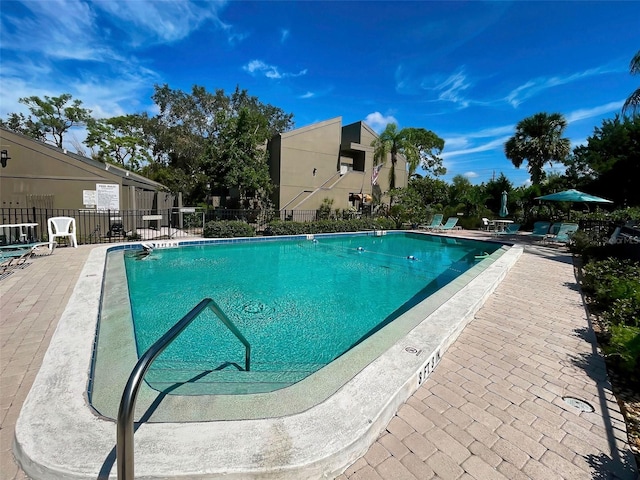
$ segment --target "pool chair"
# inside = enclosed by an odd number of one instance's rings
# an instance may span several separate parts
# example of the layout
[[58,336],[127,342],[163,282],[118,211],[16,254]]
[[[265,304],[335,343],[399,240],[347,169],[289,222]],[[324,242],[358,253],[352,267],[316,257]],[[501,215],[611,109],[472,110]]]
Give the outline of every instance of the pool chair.
[[578,224],[572,223],[561,223],[556,234],[549,234],[544,237],[544,241],[547,242],[565,244],[565,245],[570,243],[572,237],[578,229]]
[[494,233],[495,236],[501,236],[514,235],[518,233],[521,225],[518,223],[511,223],[506,226],[504,230],[496,231]]
[[48,230],[50,249],[53,250],[53,243],[56,238],[68,238],[71,245],[75,248],[77,248],[76,228],[75,218],[71,217],[52,217],[48,219]]
[[4,250],[0,251],[0,274],[4,274],[7,273],[13,269],[23,266],[32,254],[32,249],[19,249],[17,250]]
[[542,240],[549,234],[549,230],[551,226],[551,223],[547,221],[538,221],[534,223],[533,230],[530,236],[534,239],[538,240]]
[[458,217],[449,217],[446,222],[446,223],[438,227],[435,227],[431,230],[436,231],[449,231],[453,229],[456,225],[458,221]]
[[427,230],[437,228],[441,226],[441,223],[443,218],[443,214],[435,214],[432,219],[430,224],[420,225],[418,227],[419,229],[423,229]]

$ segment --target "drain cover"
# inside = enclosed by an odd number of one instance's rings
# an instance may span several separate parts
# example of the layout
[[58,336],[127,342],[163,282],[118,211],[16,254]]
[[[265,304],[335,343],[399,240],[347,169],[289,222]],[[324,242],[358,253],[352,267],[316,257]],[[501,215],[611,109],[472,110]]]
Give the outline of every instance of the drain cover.
[[590,404],[583,400],[572,397],[567,396],[562,398],[567,404],[584,412],[590,412],[588,413],[594,412],[594,408]]
[[265,305],[261,303],[256,303],[252,304],[248,304],[243,307],[243,310],[247,313],[253,314],[262,313],[265,309]]

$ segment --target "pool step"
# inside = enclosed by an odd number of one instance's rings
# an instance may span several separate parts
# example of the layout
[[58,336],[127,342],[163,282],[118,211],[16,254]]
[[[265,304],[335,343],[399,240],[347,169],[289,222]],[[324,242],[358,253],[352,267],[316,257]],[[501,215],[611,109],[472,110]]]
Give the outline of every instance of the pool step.
[[290,365],[288,370],[276,370],[277,364],[255,364],[249,372],[239,370],[233,366],[218,370],[186,368],[151,368],[144,378],[152,388],[171,394],[180,395],[231,394],[264,393],[287,387],[305,378],[324,365],[312,364],[300,364]]

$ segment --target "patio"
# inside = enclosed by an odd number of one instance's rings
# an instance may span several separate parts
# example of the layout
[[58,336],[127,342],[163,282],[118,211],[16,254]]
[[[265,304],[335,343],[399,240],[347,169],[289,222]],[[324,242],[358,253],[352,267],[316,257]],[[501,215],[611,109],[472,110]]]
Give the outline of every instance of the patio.
[[[540,479],[563,478],[603,478],[636,480],[638,472],[628,445],[624,423],[607,379],[604,363],[597,350],[576,282],[570,255],[564,250],[528,242],[525,234],[514,240],[525,243],[525,252],[493,294],[445,355],[431,376],[401,408],[368,451],[337,478],[341,479],[520,478]],[[1,306],[0,340],[2,417],[0,436],[0,469],[2,479],[25,479],[25,473],[14,463],[11,447],[16,419],[37,372],[50,339],[92,247],[81,245],[78,249],[60,248],[52,256],[34,259],[28,268],[19,269],[0,282]],[[567,396],[588,402],[596,410],[590,414],[563,400]],[[488,238],[485,232],[455,231],[448,234]]]

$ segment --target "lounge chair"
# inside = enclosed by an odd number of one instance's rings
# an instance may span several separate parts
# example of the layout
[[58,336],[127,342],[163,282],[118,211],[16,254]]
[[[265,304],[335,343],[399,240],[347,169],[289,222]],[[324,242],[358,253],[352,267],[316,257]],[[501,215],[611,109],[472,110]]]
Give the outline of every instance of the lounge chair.
[[511,223],[506,226],[504,230],[495,231],[493,235],[498,236],[512,235],[517,234],[519,230],[521,225],[518,223]]
[[549,242],[565,244],[569,244],[572,237],[578,229],[578,224],[572,223],[562,223],[559,227],[556,234],[549,234],[544,237],[544,242]]
[[75,218],[71,217],[52,217],[48,219],[48,230],[50,247],[53,251],[53,245],[55,238],[59,238],[61,237],[70,239],[69,240],[72,247],[77,248],[76,228]]
[[32,249],[20,249],[18,250],[4,250],[0,251],[0,274],[4,274],[13,269],[24,265],[29,258],[32,254]]
[[418,228],[427,230],[440,227],[443,218],[443,214],[435,214],[432,219],[430,224],[420,225],[418,225]]
[[536,221],[533,227],[533,231],[530,236],[535,239],[542,240],[549,234],[549,230],[551,226],[551,222],[545,221]]
[[433,231],[448,231],[453,229],[456,225],[458,221],[458,217],[449,217],[446,222],[446,223],[437,227],[432,228]]

